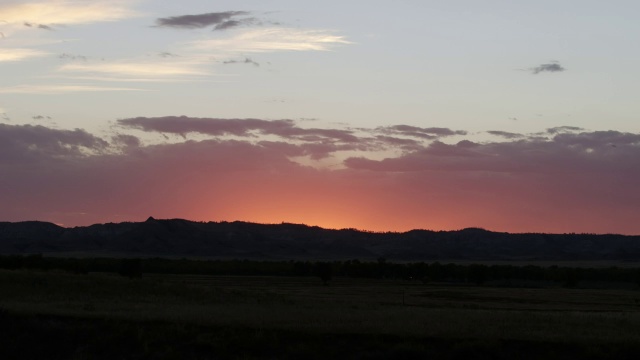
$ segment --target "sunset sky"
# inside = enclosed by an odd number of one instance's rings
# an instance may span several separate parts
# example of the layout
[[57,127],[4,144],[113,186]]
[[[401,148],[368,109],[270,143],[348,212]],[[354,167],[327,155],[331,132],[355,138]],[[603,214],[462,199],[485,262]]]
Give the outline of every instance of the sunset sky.
[[291,222],[333,228],[354,228],[378,231],[403,231],[413,229],[453,230],[468,227],[514,232],[640,233],[640,1],[552,1],[462,0],[368,1],[54,0],[0,0],[0,221],[43,220],[66,226],[144,220],[148,217],[214,221]]

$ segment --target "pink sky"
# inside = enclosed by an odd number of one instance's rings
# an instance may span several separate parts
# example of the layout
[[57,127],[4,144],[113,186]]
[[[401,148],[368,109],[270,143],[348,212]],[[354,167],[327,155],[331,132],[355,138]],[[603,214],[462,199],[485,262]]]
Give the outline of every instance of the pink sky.
[[[206,221],[237,220],[267,223],[293,222],[332,228],[354,228],[378,231],[402,231],[416,228],[446,230],[474,227],[513,232],[578,232],[640,234],[640,190],[636,180],[640,178],[640,135],[613,131],[589,131],[576,128],[553,128],[537,134],[485,133],[484,141],[472,142],[464,130],[395,125],[375,128],[312,128],[313,123],[280,120],[164,117],[121,119],[111,135],[96,135],[80,129],[62,130],[41,126],[0,124],[0,221],[44,220],[70,227],[95,223],[145,220],[148,216]],[[143,139],[160,134],[173,140],[160,142]],[[334,166],[323,166],[329,160]]]

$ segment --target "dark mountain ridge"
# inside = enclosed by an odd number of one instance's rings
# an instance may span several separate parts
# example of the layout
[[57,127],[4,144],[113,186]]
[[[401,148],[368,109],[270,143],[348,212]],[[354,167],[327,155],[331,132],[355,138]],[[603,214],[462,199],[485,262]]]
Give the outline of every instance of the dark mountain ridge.
[[455,231],[413,230],[401,233],[376,233],[350,229],[334,230],[311,226],[285,223],[272,225],[243,222],[196,222],[180,219],[158,220],[150,218],[144,222],[132,222],[97,224],[84,227],[64,228],[51,223],[34,221],[10,223],[0,221],[0,254],[63,254],[76,253],[109,256],[154,256],[219,258],[223,259],[306,260],[352,259],[373,260],[382,257],[394,261],[472,260],[479,261],[526,260],[568,261],[581,260],[640,261],[640,236],[581,234],[555,234],[533,233],[514,234],[471,228]]

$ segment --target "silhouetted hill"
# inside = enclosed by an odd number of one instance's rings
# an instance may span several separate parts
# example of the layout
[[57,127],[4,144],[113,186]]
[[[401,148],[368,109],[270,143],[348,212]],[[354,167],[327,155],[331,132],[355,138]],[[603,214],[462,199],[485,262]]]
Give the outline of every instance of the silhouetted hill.
[[456,231],[440,231],[414,230],[402,233],[377,233],[358,231],[353,229],[333,230],[296,224],[267,225],[243,222],[194,222],[180,219],[160,220],[150,218],[144,222],[133,222],[98,224],[85,227],[65,228],[47,222],[0,222],[0,254],[30,254],[79,253],[110,256],[154,256],[271,259],[304,259],[315,260],[338,259],[375,259],[381,257],[391,260],[405,261],[438,260],[604,260],[640,260],[640,236],[577,234],[510,234],[473,228]]

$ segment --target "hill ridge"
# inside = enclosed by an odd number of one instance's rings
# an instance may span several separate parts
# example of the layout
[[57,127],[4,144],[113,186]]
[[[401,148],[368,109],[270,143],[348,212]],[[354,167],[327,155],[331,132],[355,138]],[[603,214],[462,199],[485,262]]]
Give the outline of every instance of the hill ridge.
[[241,221],[201,222],[179,219],[156,219],[150,216],[146,221],[97,224],[68,228],[42,221],[0,222],[0,254],[57,254],[72,253],[101,254],[109,256],[196,256],[201,257],[276,260],[317,260],[372,259],[383,258],[399,261],[470,260],[486,261],[497,260],[549,260],[560,261],[583,260],[607,260],[630,261],[640,260],[640,236],[609,234],[579,234],[511,233],[491,231],[480,228],[469,228],[447,231],[416,229],[403,232],[373,232],[354,229],[327,229],[316,226],[289,223],[273,224],[261,224]]

